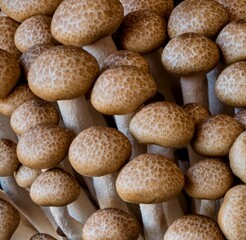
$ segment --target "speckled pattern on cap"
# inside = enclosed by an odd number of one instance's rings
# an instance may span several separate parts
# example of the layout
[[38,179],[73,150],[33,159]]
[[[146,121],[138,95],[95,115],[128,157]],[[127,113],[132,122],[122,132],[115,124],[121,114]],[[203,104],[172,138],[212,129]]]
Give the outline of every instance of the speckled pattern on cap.
[[55,240],[57,239],[48,234],[44,233],[38,233],[34,235],[28,240]]
[[242,110],[238,112],[238,113],[234,115],[234,117],[244,128],[246,131],[246,109],[242,109]]

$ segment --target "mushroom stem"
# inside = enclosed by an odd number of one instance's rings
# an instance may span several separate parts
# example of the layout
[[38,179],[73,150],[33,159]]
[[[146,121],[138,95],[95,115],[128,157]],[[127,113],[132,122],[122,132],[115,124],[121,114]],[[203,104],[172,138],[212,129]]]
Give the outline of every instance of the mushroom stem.
[[198,214],[205,215],[213,219],[216,219],[217,214],[216,211],[216,200],[207,200],[203,199],[199,201],[197,205],[195,205],[195,213]]
[[191,166],[202,159],[202,156],[201,156],[194,151],[190,144],[188,144],[187,147],[189,159],[190,165]]
[[3,138],[8,139],[16,143],[17,143],[17,139],[18,140],[16,135],[13,131],[10,125],[10,118],[5,116],[1,114],[0,115],[0,138]]

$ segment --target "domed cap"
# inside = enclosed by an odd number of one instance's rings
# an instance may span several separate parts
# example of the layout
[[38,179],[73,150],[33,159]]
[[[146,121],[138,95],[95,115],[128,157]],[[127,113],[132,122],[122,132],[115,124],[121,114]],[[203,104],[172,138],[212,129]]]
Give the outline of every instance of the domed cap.
[[214,200],[222,198],[226,192],[230,189],[233,183],[233,175],[228,165],[220,159],[205,159],[196,163],[190,167],[187,171],[185,175],[185,186],[184,188],[187,194],[193,198]]
[[38,96],[43,99],[48,101],[52,101],[72,99],[76,98],[86,93],[92,85],[99,73],[99,67],[97,62],[94,57],[87,52],[80,48],[69,46],[58,46],[49,49],[41,54],[34,62],[31,66],[28,76],[28,81],[30,89]]
[[34,203],[44,206],[62,206],[67,205],[71,203],[77,199],[80,193],[80,186],[76,179],[64,170],[56,168],[47,170],[46,172],[41,173],[38,177],[33,183],[30,189],[30,196]]
[[57,239],[48,234],[44,233],[38,233],[34,235],[28,240],[55,240]]
[[68,152],[68,149],[72,140],[73,135],[70,131],[54,125],[38,125],[29,129],[21,136],[17,145],[17,155],[20,162],[28,167],[36,169],[44,169],[56,166],[59,163],[64,159]]
[[55,44],[58,42],[52,37],[50,28],[51,22],[52,17],[41,15],[37,15],[39,16],[34,16],[29,18],[22,22],[20,26],[17,29],[15,35],[15,44],[18,49],[22,52],[26,51],[31,47],[37,44]]
[[246,185],[237,185],[229,190],[226,194],[224,198],[224,200],[219,210],[218,217],[218,222],[221,229],[227,239],[240,240],[246,239],[246,206],[245,202],[246,196]]
[[129,129],[131,133],[136,139],[139,143],[150,144],[156,144],[165,147],[182,147],[187,145],[190,141],[194,133],[194,124],[192,120],[184,110],[180,107],[174,103],[168,102],[157,102],[148,105],[139,110],[133,117],[129,125]]
[[167,230],[164,236],[164,240],[200,240],[209,239],[224,240],[224,239],[223,235],[216,221],[204,215],[201,215],[189,214],[178,219],[172,223],[172,224]]
[[244,128],[246,131],[246,109],[242,109],[242,110],[238,112],[238,113],[234,115],[234,119],[236,119]]
[[120,172],[116,181],[116,189],[119,195],[123,200],[127,202],[134,203],[151,204],[164,202],[169,200],[175,197],[180,193],[183,188],[184,184],[184,179],[183,175],[181,171],[175,163],[165,157],[161,155],[151,154],[143,154],[138,156],[126,164]]
[[221,114],[213,116],[207,118],[198,125],[198,128],[191,143],[192,147],[198,154],[203,155],[209,157],[216,157],[225,156],[228,154],[231,147],[233,143],[243,130],[243,128],[236,120],[231,117],[226,115]]
[[234,174],[238,177],[245,183],[246,183],[246,131],[244,131],[244,132],[240,134],[233,144],[230,150],[229,154],[230,166]]
[[71,45],[80,47],[91,44],[98,40],[102,38],[110,35],[116,31],[120,24],[123,19],[123,8],[119,0],[86,0],[82,1],[78,0],[67,0],[63,1],[57,9],[52,19],[51,28],[52,35],[60,42],[67,45]]
[[219,51],[217,45],[213,41],[206,37],[202,35],[194,33],[184,33],[170,40],[165,47],[162,53],[161,59],[162,63],[166,70],[174,74],[185,76],[204,74],[208,72],[214,68],[217,64],[219,60]]
[[201,34],[211,38],[215,37],[220,30],[226,25],[229,20],[228,13],[224,7],[214,0],[187,0],[182,2],[177,6],[172,11],[168,21],[168,33],[171,39],[179,35],[184,33],[193,32]]
[[34,99],[29,101],[28,101],[19,106],[12,114],[10,120],[10,124],[13,130],[16,134],[20,136],[28,129],[34,126],[39,124],[43,124],[58,125],[60,116],[59,115],[58,111],[55,107],[55,106],[50,103],[40,99]]
[[108,174],[115,172],[130,158],[131,152],[131,146],[129,141],[125,135],[117,130],[112,128],[100,126],[93,126],[81,132],[73,141],[69,149],[69,160],[74,169],[82,175],[89,176],[100,176]]
[[109,209],[101,209],[92,214],[87,220],[82,231],[82,238],[85,240],[103,240],[107,239],[116,240],[137,240],[139,233],[139,228],[137,224],[133,218],[127,213],[119,209],[107,208]]
[[216,83],[215,88],[215,92],[217,96],[223,103],[236,107],[245,107],[246,105],[246,80],[245,82],[246,76],[246,61],[241,61],[243,62],[238,62],[231,65],[230,65],[224,69],[218,77]]
[[161,47],[165,40],[166,36],[166,23],[164,19],[155,13],[150,11],[137,11],[128,14],[124,19],[117,31],[115,35],[115,40],[120,49],[124,49],[139,53],[140,54],[147,54]]
[[106,70],[101,74],[95,83],[92,90],[91,97],[91,102],[95,109],[102,113],[110,115],[116,115],[126,114],[130,113],[134,111],[148,99],[155,95],[157,87],[155,82],[151,75],[142,71],[135,67],[129,66],[121,66]]

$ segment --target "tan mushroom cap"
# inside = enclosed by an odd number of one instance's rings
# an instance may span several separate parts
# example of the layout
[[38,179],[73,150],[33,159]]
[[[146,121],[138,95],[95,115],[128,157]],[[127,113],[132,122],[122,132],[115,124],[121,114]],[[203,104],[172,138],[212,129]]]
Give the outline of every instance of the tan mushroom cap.
[[34,16],[29,18],[22,22],[18,28],[17,29],[15,35],[15,39],[14,37],[16,47],[22,52],[26,51],[31,47],[37,44],[57,44],[57,42],[53,37],[50,29],[52,17],[41,15],[37,15],[39,16]]
[[140,54],[147,54],[161,47],[164,42],[166,38],[166,23],[164,19],[155,13],[150,11],[138,11],[127,14],[124,19],[117,31],[115,35],[115,40],[120,49],[130,50],[131,51],[136,52]]
[[55,240],[57,239],[48,234],[44,233],[38,233],[34,235],[28,240]]
[[86,93],[90,88],[96,79],[99,73],[99,67],[95,58],[87,52],[80,48],[69,46],[58,46],[49,49],[42,53],[34,62],[31,66],[28,76],[28,81],[30,89],[38,96],[43,99],[48,101],[52,101],[72,99],[76,98]]
[[78,0],[66,0],[68,1],[63,1],[57,9],[52,19],[51,28],[52,35],[60,42],[67,45],[71,45],[80,47],[91,44],[98,40],[102,38],[110,35],[116,31],[120,24],[123,19],[123,8],[119,0],[86,0],[82,1]]
[[193,32],[201,34],[211,38],[215,37],[220,30],[228,23],[229,19],[229,15],[224,7],[214,0],[186,0],[177,5],[171,13],[168,22],[168,33],[171,39],[179,35],[184,33]]
[[244,132],[240,134],[233,144],[230,150],[229,155],[230,166],[232,170],[233,173],[238,177],[245,183],[246,183],[246,131],[244,131]]
[[0,3],[0,7],[3,12],[13,19],[19,22],[21,22],[28,18],[32,16],[39,15],[52,15],[56,9],[62,1],[63,0],[51,0],[53,1],[42,0],[36,1],[38,0],[10,0],[12,1],[6,0],[1,0]]
[[68,152],[69,147],[72,140],[73,134],[68,130],[55,125],[38,125],[29,129],[21,136],[17,145],[17,155],[21,163],[28,167],[36,169],[44,169],[54,167],[64,159]]
[[127,213],[119,209],[107,208],[109,209],[101,209],[92,214],[87,220],[82,231],[82,238],[85,240],[103,240],[107,239],[114,240],[137,240],[139,233],[139,228],[137,224],[133,218]]
[[213,41],[206,37],[202,35],[195,33],[184,33],[170,40],[165,47],[162,53],[161,59],[162,63],[166,70],[174,74],[184,76],[189,76],[203,74],[208,72],[214,68],[217,64],[219,60],[219,50],[217,46]]
[[33,183],[30,189],[30,196],[34,203],[44,206],[62,206],[67,205],[71,203],[77,199],[80,193],[80,186],[76,179],[71,175],[65,171],[57,168],[47,170],[46,172],[41,173]]
[[21,53],[17,48],[14,42],[14,37],[17,27],[18,29],[19,23],[10,18],[6,16],[0,16],[0,49],[2,49],[10,53],[17,59],[20,57]]
[[112,68],[105,71],[101,74],[95,83],[92,90],[91,97],[91,102],[95,109],[102,113],[110,115],[119,115],[126,114],[130,113],[134,111],[148,99],[155,95],[157,88],[156,84],[154,80],[151,75],[138,69],[138,68],[131,66],[121,66]]
[[246,196],[246,186],[245,184],[243,185],[238,185],[230,189],[226,194],[224,198],[224,200],[219,210],[218,217],[218,221],[220,228],[228,240],[245,240],[246,238],[246,206],[245,202]]
[[20,164],[20,163],[17,157],[16,150],[16,144],[10,140],[6,139],[0,139],[0,176],[8,176],[13,175],[13,174],[17,169]]
[[214,200],[222,198],[226,192],[230,189],[233,183],[233,175],[228,165],[220,159],[203,159],[190,167],[187,171],[185,175],[185,184],[184,188],[187,194],[193,198]]
[[180,193],[183,188],[184,184],[184,177],[181,171],[175,163],[165,157],[161,155],[151,154],[143,154],[138,156],[126,164],[120,172],[117,178],[116,183],[116,189],[119,195],[124,201],[132,203],[151,204],[164,202],[169,200],[175,197]]
[[173,223],[167,230],[164,236],[164,240],[202,240],[209,239],[224,240],[223,234],[222,233],[216,221],[204,215],[200,215],[190,214],[180,218],[173,222]]
[[221,115],[215,115],[207,118],[200,123],[192,141],[191,144],[193,148],[198,154],[203,155],[209,157],[216,157],[225,156],[228,154],[231,147],[233,143],[243,130],[243,128],[236,120],[231,117],[227,115],[219,114]]
[[131,145],[129,141],[125,135],[119,131],[115,129],[107,127],[99,126],[93,126],[81,132],[73,141],[70,146],[69,151],[69,160],[72,166],[76,171],[82,175],[89,176],[101,176],[115,172],[130,158],[131,154]]
[[245,82],[246,76],[246,61],[240,61],[242,62],[237,62],[231,65],[230,65],[223,70],[218,77],[215,86],[215,92],[217,97],[224,103],[231,106],[238,107],[245,107],[246,105],[246,80]]
[[133,117],[129,125],[129,129],[131,133],[136,139],[139,143],[150,144],[156,144],[165,147],[182,147],[187,145],[190,141],[194,133],[194,124],[192,120],[186,112],[180,107],[177,104],[169,102],[157,102],[149,104],[138,111]]
[[28,129],[34,126],[39,124],[43,124],[58,125],[59,121],[60,118],[59,113],[55,106],[49,102],[39,99],[35,99],[28,101],[19,106],[12,114],[10,120],[10,124],[13,130],[16,134],[20,136]]
[[244,128],[246,131],[246,109],[243,109],[240,111],[236,114],[235,113],[234,119],[236,119]]

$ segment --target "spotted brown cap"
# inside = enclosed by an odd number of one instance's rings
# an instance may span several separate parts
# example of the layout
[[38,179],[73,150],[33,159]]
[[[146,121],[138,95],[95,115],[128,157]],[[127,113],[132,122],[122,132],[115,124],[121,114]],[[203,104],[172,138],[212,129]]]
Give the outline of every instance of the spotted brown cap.
[[246,131],[246,109],[242,109],[242,110],[238,112],[238,113],[234,115],[234,117],[244,128]]
[[55,238],[50,235],[46,233],[38,233],[34,235],[28,240],[56,240],[56,238]]

